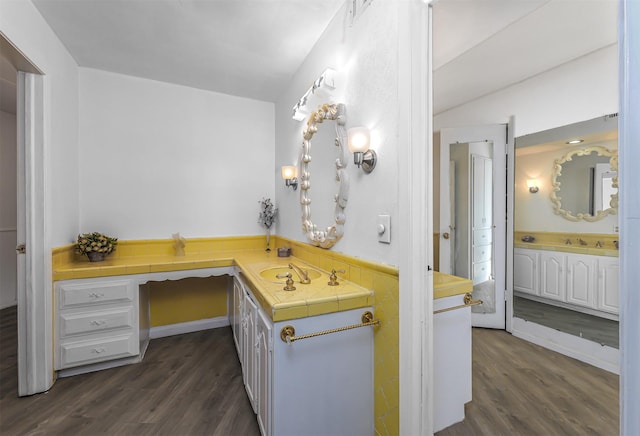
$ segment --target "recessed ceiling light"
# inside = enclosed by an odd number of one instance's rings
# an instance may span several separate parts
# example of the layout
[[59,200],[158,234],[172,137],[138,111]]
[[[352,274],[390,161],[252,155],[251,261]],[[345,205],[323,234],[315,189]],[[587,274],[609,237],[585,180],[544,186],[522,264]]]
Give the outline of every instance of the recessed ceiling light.
[[584,140],[578,139],[574,140],[571,140],[566,142],[566,144],[578,144],[584,142]]

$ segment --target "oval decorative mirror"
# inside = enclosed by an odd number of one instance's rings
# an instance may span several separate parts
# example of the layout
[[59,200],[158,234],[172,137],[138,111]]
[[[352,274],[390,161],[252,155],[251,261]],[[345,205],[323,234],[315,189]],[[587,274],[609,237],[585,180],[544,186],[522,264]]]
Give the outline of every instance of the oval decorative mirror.
[[616,150],[612,151],[600,145],[571,150],[560,158],[555,160],[552,178],[552,188],[551,199],[553,203],[554,213],[558,214],[571,221],[578,221],[583,220],[591,222],[598,221],[610,214],[616,214],[618,206],[618,155]]
[[[300,161],[301,168],[300,197],[302,212],[302,228],[311,243],[322,248],[330,248],[343,237],[346,216],[344,211],[348,200],[349,180],[346,170],[347,163],[346,146],[346,110],[344,104],[323,104],[318,107],[317,111],[310,114],[305,128],[303,132],[303,146]],[[323,229],[319,228],[312,220],[311,209],[311,197],[310,193],[311,181],[310,163],[312,159],[311,149],[312,141],[319,127],[327,121],[333,121],[335,126],[335,138],[332,144],[315,144],[321,147],[327,147],[333,145],[338,148],[338,155],[335,161],[335,180],[339,183],[338,190],[333,199],[335,203],[334,216],[334,223]],[[319,174],[324,174],[324,171],[319,171]]]

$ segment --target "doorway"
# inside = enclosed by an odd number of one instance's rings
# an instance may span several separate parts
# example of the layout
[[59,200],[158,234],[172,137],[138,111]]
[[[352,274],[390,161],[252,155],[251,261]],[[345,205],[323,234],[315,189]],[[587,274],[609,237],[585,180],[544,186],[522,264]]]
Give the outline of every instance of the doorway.
[[439,272],[473,280],[473,299],[482,300],[483,304],[472,307],[472,326],[505,329],[506,325],[505,285],[506,281],[506,209],[506,166],[507,126],[503,124],[493,125],[440,129],[440,170],[439,177],[440,201]]

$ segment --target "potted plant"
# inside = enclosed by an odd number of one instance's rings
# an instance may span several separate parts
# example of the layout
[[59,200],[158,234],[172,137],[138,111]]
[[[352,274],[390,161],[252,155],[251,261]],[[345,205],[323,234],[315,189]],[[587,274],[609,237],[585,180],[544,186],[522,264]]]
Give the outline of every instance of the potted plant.
[[265,251],[270,252],[270,229],[275,221],[278,210],[272,202],[270,198],[263,198],[260,202],[260,209],[259,218],[258,222],[266,229],[266,243],[267,247]]
[[112,253],[116,249],[117,243],[117,238],[110,237],[97,232],[92,232],[79,235],[76,244],[76,253],[82,255],[86,255],[91,262],[95,262],[104,260],[105,255]]

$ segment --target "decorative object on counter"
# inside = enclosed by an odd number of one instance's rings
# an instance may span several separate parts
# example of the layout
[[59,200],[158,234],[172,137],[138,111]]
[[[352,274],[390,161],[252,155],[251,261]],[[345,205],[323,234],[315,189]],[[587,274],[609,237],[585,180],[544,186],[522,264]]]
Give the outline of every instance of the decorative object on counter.
[[281,166],[281,175],[285,182],[285,186],[290,187],[295,191],[298,185],[297,172],[297,168],[294,166]]
[[175,251],[175,255],[178,256],[185,256],[185,252],[184,247],[185,249],[186,242],[185,238],[182,237],[179,232],[171,235],[174,240],[173,246]]
[[[347,154],[344,146],[347,138],[345,126],[346,120],[346,108],[344,104],[322,104],[317,110],[310,115],[303,133],[303,149],[302,147],[300,185],[301,189],[300,200],[302,211],[302,228],[308,239],[313,245],[328,249],[334,246],[343,236],[346,217],[344,211],[348,200],[349,178],[346,170],[347,164]],[[318,130],[320,124],[328,120],[335,121],[335,139],[332,145],[338,146],[338,155],[335,160],[336,172],[336,180],[339,184],[338,193],[334,196],[335,206],[334,212],[335,224],[323,230],[319,230],[317,225],[311,221],[310,173],[311,151],[312,138]]]
[[283,247],[281,247],[277,249],[277,253],[278,257],[289,257],[291,254],[291,248]]
[[531,243],[535,241],[535,237],[531,235],[525,235],[520,239],[524,242]]
[[86,255],[91,262],[98,262],[104,260],[105,255],[112,253],[116,249],[117,243],[117,238],[110,237],[97,232],[92,232],[79,235],[76,244],[76,253],[82,255]]
[[270,198],[263,198],[260,202],[260,210],[258,222],[266,229],[266,252],[270,252],[270,232],[271,226],[275,223],[278,210],[272,202]]

